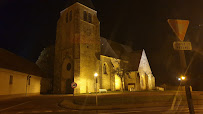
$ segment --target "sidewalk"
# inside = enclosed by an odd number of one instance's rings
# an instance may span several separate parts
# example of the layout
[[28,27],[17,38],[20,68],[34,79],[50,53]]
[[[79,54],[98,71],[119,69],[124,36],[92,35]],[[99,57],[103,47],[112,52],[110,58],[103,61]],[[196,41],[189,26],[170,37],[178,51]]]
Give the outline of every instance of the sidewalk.
[[[62,107],[71,109],[82,110],[100,110],[119,109],[125,109],[134,108],[139,107],[137,108],[146,107],[171,107],[173,100],[174,96],[176,92],[175,91],[173,92],[148,92],[128,93],[124,93],[120,94],[120,93],[115,94],[117,93],[98,94],[98,106],[95,105],[95,94],[89,94],[91,95],[86,94],[82,95],[77,95],[75,96],[76,100],[73,102],[74,101],[70,99],[66,99],[62,101],[59,105]],[[200,94],[203,92],[193,92],[193,98],[195,98],[194,103],[194,104],[198,105],[203,104],[203,100]],[[187,105],[187,102],[185,96],[185,92],[179,92],[179,97],[181,94],[181,99],[178,98],[177,105]],[[123,100],[125,101],[120,101]],[[198,101],[197,99],[198,97]]]
[[27,96],[24,94],[13,94],[9,95],[0,95],[0,101],[8,100],[18,98],[24,98],[32,96],[38,96],[41,94],[28,94]]

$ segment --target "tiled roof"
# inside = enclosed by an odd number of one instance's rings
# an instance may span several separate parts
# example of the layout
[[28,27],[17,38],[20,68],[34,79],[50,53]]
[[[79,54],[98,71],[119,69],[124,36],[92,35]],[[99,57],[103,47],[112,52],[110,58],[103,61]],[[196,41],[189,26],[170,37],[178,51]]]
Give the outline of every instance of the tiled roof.
[[101,55],[102,55],[115,58],[119,58],[119,57],[112,48],[108,41],[106,41],[108,40],[102,37],[101,38]]
[[4,49],[0,48],[0,68],[8,69],[11,70],[20,72],[25,73],[32,75],[41,76],[43,75],[41,71],[38,66],[34,63],[25,59],[22,57],[15,55],[15,54],[8,51]]
[[142,54],[142,50],[134,51],[133,50],[133,49],[128,46],[121,44],[110,40],[104,39],[106,38],[101,37],[101,55],[107,56],[110,57],[117,58],[123,60],[128,61],[129,65],[128,67],[129,71],[137,71],[139,66]]

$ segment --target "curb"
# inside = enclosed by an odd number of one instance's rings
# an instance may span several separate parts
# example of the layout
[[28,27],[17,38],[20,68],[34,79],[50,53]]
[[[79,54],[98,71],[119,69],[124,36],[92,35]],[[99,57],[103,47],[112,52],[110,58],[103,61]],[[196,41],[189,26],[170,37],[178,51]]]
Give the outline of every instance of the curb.
[[60,104],[59,102],[59,106],[65,108],[77,110],[106,110],[121,109],[137,108],[146,107],[166,107],[171,106],[171,103],[165,103],[167,102],[163,103],[157,102],[158,103],[153,103],[137,104],[127,104],[117,105],[113,105],[97,106],[91,106],[79,105],[75,104],[70,100],[63,100]]

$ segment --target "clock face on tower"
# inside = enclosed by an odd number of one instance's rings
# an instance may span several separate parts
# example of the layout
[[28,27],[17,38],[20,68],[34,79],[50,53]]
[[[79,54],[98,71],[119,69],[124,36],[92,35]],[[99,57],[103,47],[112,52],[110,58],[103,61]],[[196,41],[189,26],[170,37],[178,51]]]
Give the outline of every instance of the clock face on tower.
[[90,26],[84,25],[83,28],[83,32],[88,36],[90,36],[92,34],[92,30]]

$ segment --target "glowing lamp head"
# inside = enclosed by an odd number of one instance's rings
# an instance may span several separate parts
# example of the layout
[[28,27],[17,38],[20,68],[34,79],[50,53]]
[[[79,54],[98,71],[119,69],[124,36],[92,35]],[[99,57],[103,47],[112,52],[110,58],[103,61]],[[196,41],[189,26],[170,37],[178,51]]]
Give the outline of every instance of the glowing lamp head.
[[96,73],[95,72],[94,77],[97,77],[99,75]]
[[179,81],[181,81],[181,78],[178,78]]
[[185,76],[181,76],[181,80],[185,80],[187,78]]

